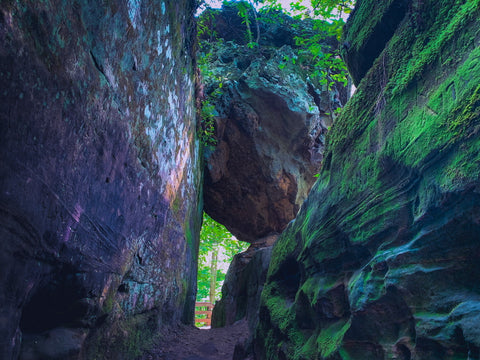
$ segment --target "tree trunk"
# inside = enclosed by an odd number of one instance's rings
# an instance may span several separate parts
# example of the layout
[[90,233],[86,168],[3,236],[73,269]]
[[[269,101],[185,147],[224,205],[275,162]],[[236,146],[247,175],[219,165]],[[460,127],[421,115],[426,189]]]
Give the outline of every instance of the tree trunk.
[[216,285],[217,273],[217,264],[218,250],[216,249],[212,251],[211,265],[210,268],[210,293],[209,295],[210,301],[213,305],[215,302]]

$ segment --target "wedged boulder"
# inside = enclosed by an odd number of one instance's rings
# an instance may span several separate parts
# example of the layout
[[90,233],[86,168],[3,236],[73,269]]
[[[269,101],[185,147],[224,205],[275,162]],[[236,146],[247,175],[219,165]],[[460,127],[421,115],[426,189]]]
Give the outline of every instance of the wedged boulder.
[[195,120],[195,83],[193,67],[194,5],[192,1],[71,1],[6,1],[0,5],[0,169],[0,351],[2,359],[128,358],[136,356],[159,326],[181,322],[192,323],[196,288],[196,263],[201,205],[200,199],[201,167]]
[[289,221],[293,219],[314,181],[323,157],[325,133],[332,122],[332,113],[341,105],[346,93],[343,89],[323,90],[309,80],[302,68],[288,60],[297,56],[294,50],[286,44],[280,48],[268,47],[253,50],[233,42],[210,44],[211,59],[209,65],[209,75],[205,80],[205,90],[215,108],[216,134],[217,145],[214,150],[206,153],[206,168],[204,189],[205,209],[210,216],[227,227],[238,239],[249,242],[283,230]]
[[[477,359],[480,355],[480,334],[478,328],[480,317],[479,257],[480,253],[480,87],[480,3],[476,1],[427,0],[419,2],[409,1],[407,11],[362,79],[355,95],[347,104],[329,132],[325,157],[320,176],[296,218],[280,236],[274,248],[261,303],[260,320],[255,339],[256,357],[263,359],[417,359],[421,360],[466,358]],[[367,32],[370,23],[384,21],[371,17],[389,13],[375,0],[361,0],[349,21],[346,39],[356,39],[360,34],[356,29],[366,29],[364,43],[375,43],[377,31]],[[385,8],[396,2],[386,1]],[[371,55],[360,53],[354,57]]]

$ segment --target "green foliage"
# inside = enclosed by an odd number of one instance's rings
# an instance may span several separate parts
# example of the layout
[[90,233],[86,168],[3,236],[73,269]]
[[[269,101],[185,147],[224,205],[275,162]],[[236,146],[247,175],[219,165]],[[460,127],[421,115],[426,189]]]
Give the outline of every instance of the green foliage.
[[331,89],[335,82],[339,82],[346,86],[348,82],[348,74],[346,66],[340,56],[340,52],[338,48],[333,48],[325,42],[329,38],[335,38],[340,41],[344,24],[344,15],[350,13],[355,1],[325,0],[312,0],[311,5],[313,11],[304,6],[302,1],[291,4],[292,11],[297,14],[296,17],[307,19],[313,23],[314,34],[308,33],[304,33],[295,38],[297,46],[299,46],[299,56],[305,59],[304,63],[308,63],[310,76],[318,81],[322,85]]
[[[198,18],[197,23],[197,34],[198,38],[206,38],[212,41],[217,38],[217,34],[215,30],[215,17],[213,12],[211,8],[207,6],[205,10],[202,15]],[[200,46],[202,43],[200,41]]]
[[[245,250],[248,246],[234,238],[232,234],[222,225],[216,222],[204,212],[203,219],[203,223],[200,235],[199,262],[197,278],[197,301],[206,300],[209,296],[212,277],[212,253],[217,253],[220,257],[220,263],[229,263],[233,260],[234,255]],[[225,269],[218,265],[216,270],[215,293],[217,299],[220,294],[221,285],[225,278]]]
[[212,103],[216,98],[222,94],[223,80],[222,78],[217,76],[212,70],[211,66],[213,54],[212,49],[210,45],[211,41],[218,42],[222,39],[216,39],[216,32],[210,29],[215,19],[212,12],[205,12],[205,15],[200,18],[198,22],[199,26],[199,36],[206,34],[210,37],[210,41],[199,41],[200,46],[200,50],[197,57],[197,63],[203,80],[208,79],[215,82],[217,86],[214,91],[204,94],[204,98],[201,103],[201,109],[200,113],[201,123],[201,130],[199,136],[203,145],[208,147],[213,148],[217,145],[217,141],[215,137],[215,116],[216,114],[215,107]]
[[242,22],[246,25],[247,30],[246,35],[248,39],[249,44],[253,42],[253,35],[251,29],[251,21],[248,13],[252,8],[253,7],[249,4],[251,3],[241,1],[241,2],[236,3],[236,6],[238,10],[238,15],[242,18]]
[[[341,37],[346,15],[350,13],[354,6],[355,0],[313,0],[309,2],[301,0],[295,2],[291,2],[289,10],[283,8],[277,0],[269,0],[262,2],[254,0],[234,2],[225,2],[229,4],[234,3],[245,27],[245,38],[250,49],[259,48],[262,44],[259,23],[284,23],[287,15],[298,20],[302,19],[312,26],[301,27],[298,23],[291,25],[297,28],[299,34],[295,39],[297,56],[286,59],[279,65],[279,69],[285,69],[287,61],[304,69],[311,80],[326,88],[331,89],[335,83],[341,83],[346,87],[348,76],[346,66],[341,58],[339,49],[331,46],[329,39],[335,38],[339,41]],[[218,38],[214,30],[215,25],[213,12],[209,11],[205,16],[201,16],[199,20],[199,35],[205,40],[204,34],[208,34],[209,42],[223,40]],[[204,51],[205,42],[200,42],[201,49],[199,63],[208,66],[208,62],[210,53]],[[208,70],[200,66],[203,77],[209,77]],[[256,25],[256,39],[254,39],[254,32],[251,25]],[[208,25],[212,28],[208,31]]]
[[201,120],[202,130],[200,134],[200,139],[204,146],[211,147],[215,147],[217,143],[215,136],[215,108],[213,104],[208,100],[202,101],[201,114]]

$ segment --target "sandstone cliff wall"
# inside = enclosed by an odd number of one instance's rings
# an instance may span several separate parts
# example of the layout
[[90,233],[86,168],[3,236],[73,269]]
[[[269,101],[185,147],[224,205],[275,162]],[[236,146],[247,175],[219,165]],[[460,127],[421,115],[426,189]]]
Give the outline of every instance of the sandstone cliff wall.
[[194,33],[193,2],[136,0],[106,2],[85,0],[14,1],[5,0],[0,5],[0,268],[0,351],[2,359],[75,358],[118,358],[135,356],[156,328],[162,324],[192,321],[196,276],[196,262],[201,205],[199,144],[196,138],[193,56]]
[[259,359],[420,359],[479,359],[480,289],[479,285],[480,181],[480,94],[480,3],[474,0],[452,1],[360,0],[347,25],[343,52],[359,88],[329,132],[324,164],[320,176],[295,220],[280,237],[274,248],[267,281],[263,293],[256,339],[256,354]]

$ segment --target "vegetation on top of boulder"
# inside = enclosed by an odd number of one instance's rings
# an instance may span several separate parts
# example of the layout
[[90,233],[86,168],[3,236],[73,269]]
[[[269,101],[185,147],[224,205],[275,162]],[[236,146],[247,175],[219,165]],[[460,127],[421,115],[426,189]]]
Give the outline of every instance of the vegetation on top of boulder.
[[[338,44],[346,16],[352,9],[354,1],[317,0],[306,6],[300,1],[291,3],[291,11],[282,8],[276,0],[271,0],[263,3],[244,1],[223,3],[222,9],[213,9],[207,6],[198,19],[199,50],[197,58],[198,65],[205,85],[204,90],[201,115],[202,121],[202,132],[200,137],[205,146],[215,147],[214,124],[215,109],[211,105],[216,97],[222,92],[222,84],[229,79],[220,77],[212,71],[212,62],[216,60],[215,55],[218,48],[229,42],[235,43],[240,52],[260,57],[270,58],[276,53],[272,50],[287,45],[293,48],[293,56],[285,56],[278,64],[278,68],[286,71],[287,63],[297,67],[304,76],[317,87],[330,90],[337,82],[346,86],[348,82],[348,74],[344,63],[340,56],[340,50]],[[335,108],[334,112],[338,113],[341,108]]]
[[[199,61],[209,53],[204,51],[208,47],[208,43],[231,40],[240,45],[246,45],[250,48],[256,48],[272,46],[291,45],[299,55],[295,58],[287,59],[301,66],[305,66],[309,76],[315,79],[321,84],[328,84],[332,86],[332,80],[347,84],[347,73],[346,68],[339,54],[337,43],[340,39],[345,21],[345,15],[351,12],[354,1],[313,0],[310,7],[304,6],[302,1],[291,2],[291,12],[282,8],[276,0],[265,1],[257,12],[258,2],[251,3],[246,1],[234,2],[224,2],[221,10],[208,7],[198,18],[199,29],[200,51]],[[221,31],[224,35],[220,38],[218,29],[228,27],[231,31]],[[228,24],[222,16],[221,11],[229,16]],[[256,26],[252,26],[252,17]]]

